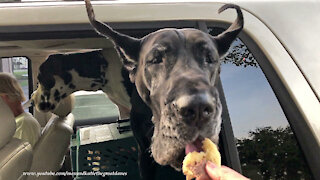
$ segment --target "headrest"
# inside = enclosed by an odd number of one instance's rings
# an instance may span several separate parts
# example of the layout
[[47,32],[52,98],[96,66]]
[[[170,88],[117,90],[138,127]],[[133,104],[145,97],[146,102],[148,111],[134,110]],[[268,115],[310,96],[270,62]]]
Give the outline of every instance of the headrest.
[[16,125],[14,116],[8,105],[4,102],[2,98],[0,96],[0,123],[1,121],[0,130],[0,148],[1,148],[7,144],[12,138],[14,134],[16,129]]
[[66,117],[70,112],[71,114],[73,107],[74,109],[75,102],[75,98],[73,94],[70,95],[62,100],[61,100],[57,106],[57,108],[53,111],[51,112],[53,113],[60,117]]

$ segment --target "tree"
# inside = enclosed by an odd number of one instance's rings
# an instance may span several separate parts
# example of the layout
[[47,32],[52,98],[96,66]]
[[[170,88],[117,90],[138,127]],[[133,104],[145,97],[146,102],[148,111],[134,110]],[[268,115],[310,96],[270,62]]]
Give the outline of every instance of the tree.
[[[227,51],[227,56],[222,59],[222,62],[225,63],[231,63],[237,65],[235,66],[239,66],[248,67],[246,66],[258,67],[258,64],[252,53],[249,50],[245,44],[238,38],[236,38],[236,40],[232,43],[230,48],[228,52]],[[215,36],[219,34],[224,30],[220,28],[208,28],[208,33],[214,36]]]
[[232,44],[232,45],[228,52],[227,56],[223,58],[222,62],[227,63],[231,63],[237,65],[235,66],[239,66],[248,67],[246,66],[258,67],[257,61],[255,59],[252,54],[249,50],[239,38],[237,38]]
[[311,179],[310,172],[304,159],[303,155],[298,147],[297,142],[289,126],[285,128],[280,127],[276,129],[269,127],[258,128],[254,131],[249,131],[249,138],[237,139],[237,145],[239,153],[240,159],[243,169],[243,173],[247,176],[253,179],[296,179]]

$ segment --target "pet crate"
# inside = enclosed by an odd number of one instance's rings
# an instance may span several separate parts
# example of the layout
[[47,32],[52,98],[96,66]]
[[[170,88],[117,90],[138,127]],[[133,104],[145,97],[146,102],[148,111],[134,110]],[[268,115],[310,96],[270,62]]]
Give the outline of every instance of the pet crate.
[[[111,180],[140,180],[138,164],[138,148],[130,127],[130,124],[127,119],[126,121],[102,125],[80,128],[77,132],[73,140],[71,150],[73,172],[83,173],[87,172],[87,176],[83,174],[76,177],[77,180],[98,180],[102,179]],[[162,179],[171,180],[185,180],[185,176],[180,172],[175,171],[174,169],[168,166],[163,167],[159,166],[156,171],[155,179],[158,180]],[[93,175],[93,173],[100,173],[101,175]],[[127,173],[125,175],[120,173]],[[100,176],[103,174],[106,176]]]
[[102,125],[80,128],[77,132],[72,148],[72,165],[73,172],[79,172],[75,179],[91,179],[93,180],[98,179],[119,180],[130,179],[139,180],[139,173],[137,161],[137,145],[130,129],[129,122],[127,121],[120,123],[121,122]]

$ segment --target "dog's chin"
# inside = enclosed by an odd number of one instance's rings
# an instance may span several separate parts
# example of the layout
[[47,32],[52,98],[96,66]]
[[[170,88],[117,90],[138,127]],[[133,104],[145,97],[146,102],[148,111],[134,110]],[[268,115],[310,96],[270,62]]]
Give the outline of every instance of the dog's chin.
[[179,154],[177,159],[169,163],[169,165],[175,169],[177,171],[181,171],[183,163],[183,158],[184,160],[185,154],[183,150],[182,152],[179,153],[181,154]]
[[159,143],[158,142],[160,141],[155,140],[151,146],[151,151],[155,161],[162,166],[169,165],[178,171],[180,171],[182,167],[182,162],[184,158],[185,154],[185,149],[182,145],[182,147],[175,146],[174,144],[176,143],[171,144],[165,142]]
[[160,120],[153,119],[154,125],[155,125],[154,132],[152,139],[151,149],[152,155],[155,161],[159,164],[164,166],[169,165],[173,167],[177,170],[181,169],[181,167],[184,156],[185,143],[186,139],[193,138],[189,135],[196,133],[196,129],[191,130],[185,131],[188,129],[186,125],[182,124],[173,116],[167,115],[170,113],[167,113],[166,116],[162,116]]
[[[199,151],[197,152],[203,151],[202,148],[202,140],[205,138],[200,135],[198,136],[194,136],[191,141],[186,142],[186,141],[182,143],[178,141],[170,143],[171,145],[165,144],[168,142],[161,140],[155,140],[151,146],[151,151],[154,158],[157,163],[164,166],[169,165],[178,171],[181,171],[182,165],[184,158],[188,152],[189,151],[191,152],[189,147],[187,146],[197,146],[193,144],[198,144],[197,149],[193,149],[193,151]],[[218,141],[218,137],[206,137],[212,140],[216,145]]]

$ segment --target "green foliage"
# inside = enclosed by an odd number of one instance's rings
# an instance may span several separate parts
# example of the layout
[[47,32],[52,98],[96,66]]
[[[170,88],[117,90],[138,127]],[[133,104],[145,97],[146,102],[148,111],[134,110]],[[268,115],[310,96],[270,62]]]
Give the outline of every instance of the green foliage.
[[19,80],[23,80],[28,79],[28,75],[27,77],[28,74],[28,71],[26,70],[14,70],[13,75]]
[[257,61],[255,59],[252,54],[249,50],[239,38],[237,38],[234,43],[233,43],[231,48],[230,48],[226,57],[224,57],[222,61],[225,63],[231,63],[237,66],[248,67],[246,66],[258,67]]
[[[258,67],[258,64],[252,53],[249,50],[245,44],[238,38],[236,38],[236,40],[232,43],[230,48],[226,55],[222,60],[223,63],[231,63],[237,66],[245,67],[249,66],[254,67]],[[224,30],[220,28],[208,28],[208,32],[213,36],[217,36],[219,34]]]
[[18,80],[21,87],[28,86],[28,78],[27,74],[28,76],[28,71],[26,70],[14,70],[13,74],[17,79]]
[[297,144],[295,137],[290,128],[291,127],[273,129],[270,127],[265,127],[261,128],[258,128],[254,131],[249,131],[249,138],[237,139],[237,146],[239,153],[240,159],[242,166],[243,174],[253,179],[263,179],[267,180],[272,179],[286,179],[290,180],[297,179],[311,179],[310,173],[306,163],[302,154]]

